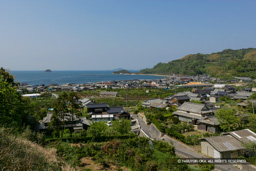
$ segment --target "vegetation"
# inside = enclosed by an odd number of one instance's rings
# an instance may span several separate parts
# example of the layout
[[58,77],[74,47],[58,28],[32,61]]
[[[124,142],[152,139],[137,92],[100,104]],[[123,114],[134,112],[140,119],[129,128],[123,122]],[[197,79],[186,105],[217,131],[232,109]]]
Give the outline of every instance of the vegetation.
[[256,132],[256,115],[255,114],[251,114],[249,118],[249,122],[250,120],[249,124],[249,128],[254,132]]
[[226,109],[222,108],[224,109],[219,109],[216,113],[215,115],[217,118],[220,124],[220,128],[224,131],[226,131],[230,132],[231,130],[235,130],[238,126],[238,121],[239,121],[237,117],[236,116],[236,111],[234,109],[228,108]]
[[247,153],[248,155],[247,161],[248,161],[252,164],[256,166],[256,142],[248,142],[246,143],[245,143],[242,145],[248,149]]
[[[126,101],[133,103],[132,101],[138,102],[140,100],[144,100],[154,98],[163,98],[174,95],[175,94],[175,90],[173,89],[168,89],[148,88],[147,89],[143,88],[138,88],[134,89],[132,88],[129,88],[125,89],[114,89],[116,90],[109,89],[105,89],[89,90],[85,90],[81,92],[77,93],[80,95],[78,96],[87,97],[92,96],[92,99],[96,101],[97,102],[101,102],[101,100],[102,99],[104,99],[102,101],[108,101],[111,105],[111,100],[115,100],[116,99],[120,101],[124,104],[126,103]],[[114,91],[118,92],[119,97],[111,98],[100,98],[100,91]],[[177,94],[179,92],[189,91],[192,89],[178,88],[176,90]]]
[[47,153],[39,146],[29,141],[14,137],[8,129],[5,129],[1,128],[0,131],[0,137],[1,135],[0,142],[0,155],[1,153],[0,162],[0,168],[3,170],[53,170],[53,171],[61,169],[59,165],[60,163],[48,153]]
[[[45,93],[39,98],[33,99],[27,98],[23,98],[18,94],[16,89],[18,84],[14,82],[13,77],[1,67],[0,84],[0,122],[5,128],[0,128],[0,143],[1,147],[0,168],[7,168],[7,170],[43,170],[59,170],[63,165],[60,159],[55,158],[49,161],[49,156],[43,154],[33,148],[42,149],[42,146],[50,145],[57,148],[58,156],[65,160],[68,164],[74,167],[81,166],[81,159],[89,156],[106,168],[110,165],[114,165],[118,167],[124,166],[133,170],[192,170],[186,165],[178,165],[173,146],[161,141],[153,141],[143,138],[138,138],[135,134],[131,132],[131,124],[130,120],[120,120],[112,122],[112,126],[108,127],[105,122],[95,122],[86,130],[79,132],[73,132],[72,129],[64,129],[63,117],[65,113],[76,114],[79,116],[89,116],[83,108],[82,110],[78,101],[79,97],[90,96],[94,96],[93,100],[98,103],[107,103],[111,106],[125,106],[132,107],[135,113],[144,112],[148,122],[155,124],[159,130],[189,145],[198,145],[201,137],[213,136],[213,134],[206,133],[202,135],[197,134],[194,130],[193,125],[181,121],[172,115],[176,108],[172,107],[160,109],[143,108],[140,101],[151,98],[163,98],[174,94],[174,90],[156,89],[152,88],[148,89],[126,89],[114,90],[119,93],[119,97],[109,98],[99,98],[100,89],[94,91],[88,90],[79,93],[69,92],[65,92],[59,93],[59,99],[53,99],[50,94]],[[250,103],[247,109],[241,109],[236,106],[237,101],[231,99],[226,97],[221,97],[220,105],[229,108],[224,108],[217,111],[216,115],[219,120],[221,128],[225,131],[230,131],[249,127],[252,131],[256,131],[256,120],[253,108],[250,110]],[[53,116],[50,126],[53,132],[46,135],[33,131],[34,125],[37,121],[45,117],[49,108],[53,108]],[[209,170],[213,169],[214,165],[199,165],[200,170]],[[15,136],[11,132],[5,131],[10,129],[15,131]],[[177,89],[177,92],[188,90],[186,89]],[[247,147],[250,149],[255,149],[255,145]],[[250,99],[256,99],[255,93]],[[108,88],[107,91],[114,91]],[[200,103],[198,100],[193,102]],[[25,159],[21,158],[25,155]]]
[[82,146],[71,146],[66,143],[60,143],[57,147],[57,152],[59,156],[60,156],[73,165],[79,165],[81,158],[90,156],[95,160],[100,163],[107,168],[110,164],[114,164],[118,166],[124,165],[133,170],[189,170],[187,165],[177,165],[177,159],[175,156],[174,148],[167,143],[159,141],[152,142],[145,138],[141,138],[135,137],[135,138],[124,140],[113,140],[108,142],[102,143],[88,143]]
[[[58,136],[61,130],[61,137],[63,137],[64,127],[64,119],[65,113],[69,113],[72,115],[72,119],[73,119],[73,115],[79,113],[79,109],[81,109],[81,105],[78,100],[80,100],[79,99],[76,93],[72,92],[69,93],[63,92],[55,102],[53,105],[54,109],[53,114],[50,125],[51,129],[53,129],[55,134]],[[71,132],[71,137],[72,135],[72,130]]]
[[0,125],[3,125],[7,127],[15,127],[20,128],[25,119],[27,115],[24,110],[25,106],[24,107],[24,102],[21,97],[21,95],[17,92],[16,88],[17,84],[15,83],[12,75],[11,75],[2,68],[0,70]]
[[172,74],[191,75],[195,75],[208,74],[215,77],[227,78],[231,78],[234,76],[245,76],[253,78],[256,78],[256,61],[255,59],[256,49],[252,48],[245,49],[235,50],[227,49],[220,52],[209,54],[203,54],[197,53],[199,54],[188,55],[180,59],[171,61],[167,63],[159,63],[151,69],[145,69],[140,71],[139,73],[144,74]]
[[113,74],[129,74],[132,73],[127,70],[120,70],[118,71],[114,71]]
[[121,98],[92,98],[91,100],[95,101],[97,103],[106,103],[111,107],[127,106],[128,107],[132,106],[136,106],[139,101],[140,100],[128,100]]
[[200,143],[200,139],[198,139],[203,137],[199,135],[192,135],[184,136],[183,133],[187,132],[194,131],[194,126],[191,124],[184,122],[180,122],[178,118],[173,116],[172,112],[176,110],[175,108],[169,108],[168,110],[155,108],[154,109],[144,108],[141,106],[139,106],[136,111],[137,112],[144,112],[145,115],[149,123],[153,123],[160,131],[185,143],[189,145],[197,145]]
[[54,100],[56,100],[50,95],[52,94],[47,93],[43,93],[40,97],[36,98],[23,98],[25,103],[26,108],[25,109],[26,113],[31,116],[34,116],[36,120],[41,120],[47,115],[48,109],[53,107]]

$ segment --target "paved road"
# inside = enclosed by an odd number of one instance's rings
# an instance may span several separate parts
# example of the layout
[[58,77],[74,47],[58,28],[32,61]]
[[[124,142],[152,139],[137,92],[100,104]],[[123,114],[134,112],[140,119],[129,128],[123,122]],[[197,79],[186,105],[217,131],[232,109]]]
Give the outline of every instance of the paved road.
[[[165,135],[162,137],[161,138],[156,136],[155,134],[151,132],[149,126],[145,124],[145,122],[135,114],[132,114],[132,117],[136,119],[138,119],[141,129],[143,132],[145,136],[147,136],[152,139],[161,140],[173,145],[175,149],[176,154],[181,157],[183,158],[187,157],[188,158],[207,158],[207,157],[195,151],[191,148],[184,144],[166,135]],[[222,171],[240,171],[242,170],[238,169],[232,165],[224,165],[218,164],[220,165],[215,165],[215,168]]]

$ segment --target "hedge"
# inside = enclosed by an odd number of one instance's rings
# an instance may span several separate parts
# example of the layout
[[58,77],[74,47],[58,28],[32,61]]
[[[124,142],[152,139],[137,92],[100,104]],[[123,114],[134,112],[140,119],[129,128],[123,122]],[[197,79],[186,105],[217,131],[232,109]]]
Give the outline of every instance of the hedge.
[[111,136],[107,136],[93,137],[89,137],[89,136],[81,138],[72,137],[64,138],[60,139],[62,138],[50,138],[46,139],[46,142],[52,142],[57,141],[70,142],[75,143],[84,142],[84,143],[92,141],[95,142],[102,142],[109,141],[113,139],[126,139],[133,138],[137,136],[136,134],[130,134],[132,135],[127,135]]

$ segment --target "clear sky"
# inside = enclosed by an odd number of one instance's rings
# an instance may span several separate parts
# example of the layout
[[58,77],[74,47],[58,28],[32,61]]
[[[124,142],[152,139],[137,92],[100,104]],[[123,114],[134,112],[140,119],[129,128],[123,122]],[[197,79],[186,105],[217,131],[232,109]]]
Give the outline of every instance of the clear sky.
[[236,49],[256,47],[256,0],[40,0],[0,0],[0,66],[13,70],[43,70],[49,68],[53,70],[105,70],[118,68],[135,69],[141,69],[153,66],[159,62],[166,62],[183,57],[188,54],[201,53],[210,53],[224,50],[228,48]]

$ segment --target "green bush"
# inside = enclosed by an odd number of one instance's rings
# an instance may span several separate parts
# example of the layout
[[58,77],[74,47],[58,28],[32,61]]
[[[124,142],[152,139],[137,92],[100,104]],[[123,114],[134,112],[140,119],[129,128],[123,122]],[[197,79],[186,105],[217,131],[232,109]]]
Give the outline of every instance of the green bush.
[[56,148],[57,152],[56,150],[57,155],[63,158],[69,164],[73,167],[75,167],[79,165],[80,163],[80,159],[85,156],[86,156],[86,153],[77,146],[73,146],[73,148],[69,143],[63,142],[62,142],[58,144]]
[[27,126],[25,130],[22,132],[21,137],[33,142],[37,142],[35,143],[43,145],[45,144],[45,137],[43,133],[35,132],[31,130],[29,126]]
[[146,138],[138,138],[137,136],[132,138],[121,140],[115,139],[107,142],[97,143],[94,142],[83,144],[79,146],[72,146],[67,143],[60,143],[57,148],[57,154],[69,163],[74,166],[79,164],[80,159],[83,157],[89,156],[98,162],[104,167],[108,167],[109,163],[120,166],[121,165],[125,166],[134,170],[138,170],[142,171],[146,169],[147,170],[178,170],[183,169],[184,171],[188,170],[188,166],[184,164],[185,165],[175,165],[170,162],[170,158],[175,157],[174,147],[170,146],[168,143],[160,141],[155,141],[151,142]]
[[200,139],[198,139],[202,137],[198,135],[188,135],[185,139],[185,143],[189,145],[199,145],[200,143]]

